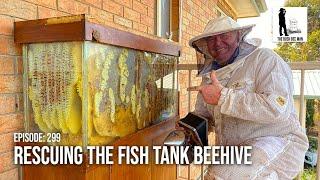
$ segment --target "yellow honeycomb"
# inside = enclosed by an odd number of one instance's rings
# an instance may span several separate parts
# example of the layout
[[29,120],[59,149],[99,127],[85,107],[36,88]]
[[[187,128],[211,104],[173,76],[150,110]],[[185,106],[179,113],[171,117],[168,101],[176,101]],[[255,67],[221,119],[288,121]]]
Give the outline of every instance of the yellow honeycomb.
[[[156,58],[150,53],[142,53],[133,51],[123,48],[114,47],[95,43],[89,43],[84,47],[89,49],[82,51],[83,44],[78,42],[60,42],[58,43],[34,44],[29,45],[28,52],[28,79],[29,83],[28,94],[32,105],[35,122],[41,131],[46,132],[61,132],[63,137],[61,144],[70,145],[82,145],[82,138],[84,133],[87,133],[89,145],[102,145],[111,143],[117,138],[125,136],[145,127],[158,118],[164,108],[174,108],[161,97],[167,95],[160,91],[155,82],[163,73],[165,74],[169,66],[165,66],[154,64],[160,58]],[[82,60],[83,52],[88,53],[84,62],[88,62],[88,84],[83,84]],[[82,116],[88,117],[87,132],[82,132],[83,121]],[[83,87],[88,87],[88,94],[83,94]],[[166,67],[162,70],[153,71],[153,68]],[[84,105],[88,107],[87,112],[83,112]],[[88,105],[83,103],[84,99],[88,101]]]
[[128,56],[128,51],[127,49],[123,49],[122,53],[120,54],[118,62],[119,68],[120,81],[119,88],[119,95],[122,102],[125,102],[126,95],[125,91],[128,79],[129,73],[126,63]]
[[131,100],[130,98],[131,102],[131,106],[132,112],[134,115],[136,112],[136,87],[137,86],[133,85],[131,91]]
[[80,44],[72,43],[50,43],[46,44],[35,44],[31,45],[31,49],[28,53],[29,71],[29,97],[31,101],[34,113],[35,121],[41,130],[45,132],[62,131],[60,132],[77,134],[79,132],[81,125],[81,105],[78,94],[76,90],[78,79],[80,79],[81,73],[78,61],[81,61],[81,48]]

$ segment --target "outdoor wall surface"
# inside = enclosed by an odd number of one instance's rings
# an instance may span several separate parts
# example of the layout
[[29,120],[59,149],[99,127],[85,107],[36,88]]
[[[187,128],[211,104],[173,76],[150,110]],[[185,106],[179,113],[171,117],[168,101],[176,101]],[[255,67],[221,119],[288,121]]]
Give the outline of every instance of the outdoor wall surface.
[[[182,33],[180,45],[182,46],[182,52],[180,60],[180,64],[196,64],[196,57],[195,50],[189,46],[189,40],[193,37],[200,34],[204,29],[208,21],[216,17],[216,1],[202,0],[183,0],[182,7],[182,28],[181,26]],[[180,116],[183,117],[188,113],[188,93],[185,88],[188,87],[188,78],[189,76],[188,71],[180,71],[179,75],[180,95]],[[201,78],[195,78],[197,72],[196,70],[192,72],[192,79],[191,86],[199,85],[201,82]],[[194,111],[194,105],[196,100],[196,96],[197,92],[192,91],[191,94],[191,106],[190,111]]]
[[[22,45],[14,44],[13,27],[15,21],[38,19],[76,14],[88,14],[92,20],[103,24],[145,36],[150,37],[156,33],[156,0],[57,0],[0,0],[0,143],[0,180],[18,179],[18,170],[17,166],[13,165],[13,132],[18,132],[23,130],[23,100],[22,93],[23,89],[22,82]],[[180,45],[182,46],[182,52],[180,60],[182,64],[196,63],[195,51],[187,45],[190,38],[201,33],[208,21],[216,16],[216,10],[215,8],[216,0],[181,0],[182,11],[181,28],[182,32]],[[188,95],[185,89],[188,84],[188,71],[183,71],[179,73],[180,93],[180,115],[185,116],[188,110]],[[195,93],[194,92],[191,99],[193,105],[195,101]],[[191,85],[196,85],[201,81],[193,81]],[[194,71],[193,76],[195,75],[196,71]]]

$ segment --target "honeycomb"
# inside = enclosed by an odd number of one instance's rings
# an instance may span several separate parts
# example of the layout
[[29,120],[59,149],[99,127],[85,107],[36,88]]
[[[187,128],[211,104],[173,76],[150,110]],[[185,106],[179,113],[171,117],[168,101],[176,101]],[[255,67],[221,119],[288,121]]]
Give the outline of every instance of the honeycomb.
[[[148,126],[155,122],[155,120],[162,118],[163,114],[176,112],[175,95],[176,90],[172,89],[172,80],[164,77],[174,71],[176,60],[169,56],[159,56],[153,53],[149,53],[113,46],[96,43],[66,42],[59,42],[55,43],[35,44],[28,45],[27,57],[28,59],[28,95],[32,106],[34,122],[42,132],[62,132],[62,145],[82,145],[83,134],[87,133],[89,145],[102,145],[111,143],[116,139],[135,132]],[[83,113],[87,114],[87,121],[88,132],[82,132],[83,119]],[[83,86],[87,87],[88,91],[87,95],[83,94]],[[84,66],[88,68],[87,75],[82,73]],[[159,87],[159,82],[162,78],[162,84],[169,87]],[[84,75],[88,78],[88,82],[84,82]],[[82,112],[85,108],[89,112]]]
[[46,44],[33,44],[30,51],[28,51],[28,58],[29,72],[28,76],[29,82],[29,96],[33,108],[35,121],[43,132],[51,132],[60,131],[64,133],[68,133],[77,134],[81,127],[81,114],[79,115],[81,111],[81,101],[76,90],[77,83],[81,77],[81,69],[79,69],[81,64],[81,46],[74,44],[71,45],[67,43],[50,43]]

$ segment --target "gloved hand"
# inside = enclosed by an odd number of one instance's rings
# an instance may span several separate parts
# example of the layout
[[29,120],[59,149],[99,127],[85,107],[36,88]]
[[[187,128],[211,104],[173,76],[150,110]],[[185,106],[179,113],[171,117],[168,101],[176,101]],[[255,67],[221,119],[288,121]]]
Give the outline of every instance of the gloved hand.
[[211,84],[207,84],[199,86],[198,91],[202,94],[204,101],[208,104],[213,105],[217,105],[220,97],[221,95],[221,91],[223,88],[223,87],[218,80],[214,71],[212,71],[210,75],[212,82]]

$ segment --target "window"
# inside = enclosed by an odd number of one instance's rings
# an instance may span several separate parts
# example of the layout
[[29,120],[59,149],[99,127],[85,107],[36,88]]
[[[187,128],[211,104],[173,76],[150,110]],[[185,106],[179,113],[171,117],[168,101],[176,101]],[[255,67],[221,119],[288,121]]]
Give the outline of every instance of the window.
[[179,22],[180,16],[180,0],[157,0],[157,35],[164,38],[172,40],[177,42],[179,41],[180,21]]
[[215,6],[217,17],[223,16],[227,16],[226,15],[217,5]]

